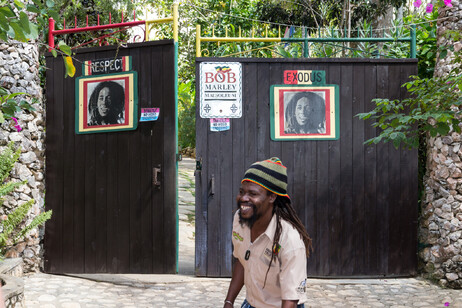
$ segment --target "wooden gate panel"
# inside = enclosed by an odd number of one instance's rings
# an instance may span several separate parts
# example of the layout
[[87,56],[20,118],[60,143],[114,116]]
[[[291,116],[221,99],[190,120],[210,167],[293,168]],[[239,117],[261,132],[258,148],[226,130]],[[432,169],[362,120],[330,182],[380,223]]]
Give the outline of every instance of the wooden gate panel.
[[[47,74],[47,169],[46,207],[53,210],[53,217],[47,224],[45,239],[45,271],[55,273],[175,273],[177,260],[176,221],[176,145],[174,77],[174,48],[172,40],[129,45],[128,49],[111,46],[78,50],[76,56],[77,78],[80,74],[82,61],[131,55],[133,70],[138,72],[138,113],[133,116],[140,118],[140,108],[160,107],[160,118],[154,122],[140,122],[136,130],[106,133],[75,135],[75,78],[64,78],[62,59],[48,55],[47,63],[52,73]],[[152,183],[153,167],[161,164],[161,175],[162,189],[154,189]]]
[[[286,60],[276,59],[228,59],[243,63],[243,118],[231,120],[231,131],[210,133],[208,119],[196,118],[197,158],[202,160],[202,171],[196,174],[196,273],[200,276],[229,276],[231,259],[230,237],[232,216],[236,208],[235,197],[243,174],[252,162],[274,156],[279,156],[289,169],[289,193],[294,201],[294,208],[304,222],[313,239],[314,251],[308,262],[308,272],[311,277],[346,277],[399,276],[414,275],[416,268],[416,239],[417,195],[409,192],[417,190],[417,176],[416,153],[402,150],[395,150],[391,144],[363,145],[364,141],[376,135],[376,128],[370,127],[371,122],[358,119],[355,115],[373,109],[371,100],[376,97],[402,98],[408,94],[399,87],[411,74],[416,73],[416,60],[383,60],[363,59],[359,60],[331,59]],[[282,84],[283,71],[292,69],[326,70],[327,84],[338,84],[340,88],[340,139],[333,141],[306,141],[276,142],[270,140],[269,88],[273,84]],[[220,59],[203,58],[197,62],[224,61]],[[209,195],[213,174],[214,196]]]

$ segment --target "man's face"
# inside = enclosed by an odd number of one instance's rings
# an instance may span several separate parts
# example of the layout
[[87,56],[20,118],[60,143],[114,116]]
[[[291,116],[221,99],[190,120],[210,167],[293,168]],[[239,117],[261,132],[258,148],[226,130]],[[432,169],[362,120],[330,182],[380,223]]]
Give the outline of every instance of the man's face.
[[268,214],[269,210],[272,214],[273,205],[276,195],[268,192],[268,191],[259,185],[248,181],[243,181],[240,186],[239,192],[236,198],[239,210],[240,224],[247,224],[251,228],[256,221],[261,217],[266,214]]
[[100,90],[100,91],[98,95],[97,105],[98,109],[98,111],[102,117],[106,117],[108,115],[111,103],[110,91],[109,88],[105,87]]
[[309,120],[310,115],[313,111],[312,105],[306,97],[300,98],[297,102],[295,110],[295,118],[299,125],[303,126],[307,124]]

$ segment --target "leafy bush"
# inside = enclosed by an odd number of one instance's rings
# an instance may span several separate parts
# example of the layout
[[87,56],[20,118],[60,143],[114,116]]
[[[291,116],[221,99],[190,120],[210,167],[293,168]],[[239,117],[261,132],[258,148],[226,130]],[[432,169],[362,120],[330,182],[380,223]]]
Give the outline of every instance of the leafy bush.
[[[0,123],[3,123],[5,117],[10,118],[14,117],[15,112],[18,112],[22,110],[33,111],[35,110],[33,106],[28,102],[24,100],[18,101],[14,99],[18,96],[30,96],[26,93],[20,92],[9,94],[7,90],[0,86]],[[31,104],[37,102],[37,99],[33,98]]]
[[[452,69],[449,73],[442,77],[423,78],[418,76],[411,76],[412,80],[403,85],[410,93],[412,97],[401,100],[374,99],[376,106],[372,111],[356,115],[362,119],[374,119],[373,126],[381,129],[378,136],[367,140],[367,144],[392,141],[396,148],[401,144],[410,148],[417,148],[419,144],[419,138],[422,133],[428,133],[433,137],[439,134],[443,136],[448,134],[452,130],[459,133],[461,132],[460,124],[461,120],[459,108],[462,104],[462,56],[460,52],[455,52],[449,65]],[[460,42],[462,35],[461,31],[447,31],[446,35],[452,42]],[[440,57],[445,57],[449,50],[454,52],[454,45],[450,45],[447,49],[443,47],[440,51]]]
[[178,88],[179,102],[179,125],[178,129],[179,139],[179,145],[181,149],[188,147],[195,147],[196,134],[195,125],[195,111],[196,107],[195,100],[195,91],[193,83],[190,81],[186,83],[180,83]]
[[[423,78],[432,78],[436,62],[437,48],[437,38],[436,40],[437,25],[435,21],[438,17],[438,11],[436,10],[430,14],[426,14],[422,16],[416,15],[418,16],[411,15],[404,17],[403,22],[402,20],[404,26],[400,25],[401,21],[395,20],[393,23],[396,29],[391,35],[387,34],[388,37],[396,38],[401,37],[410,37],[410,25],[416,25],[416,37],[418,66],[418,75]],[[398,42],[392,42],[383,46],[383,53],[391,57],[400,58],[408,57],[409,47]]]
[[[32,199],[16,207],[10,214],[3,216],[0,222],[0,258],[2,258],[8,249],[16,244],[27,235],[28,232],[40,225],[44,224],[47,220],[51,218],[52,212],[51,210],[40,214],[33,219],[29,224],[23,224],[23,222],[35,201]],[[9,181],[5,182],[20,154],[20,149],[14,151],[14,145],[12,141],[0,155],[0,180],[2,184],[0,186],[0,201],[3,205],[4,197],[15,190],[19,186],[24,185],[27,181],[17,182]]]

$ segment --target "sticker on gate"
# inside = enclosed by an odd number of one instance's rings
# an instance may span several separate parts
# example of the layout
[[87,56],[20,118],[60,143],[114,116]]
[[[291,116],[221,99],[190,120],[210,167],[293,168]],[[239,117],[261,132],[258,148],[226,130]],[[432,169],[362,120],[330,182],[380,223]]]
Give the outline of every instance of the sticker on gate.
[[160,108],[141,108],[141,116],[139,121],[142,122],[151,121],[155,121],[158,119],[160,111]]
[[210,131],[217,132],[230,130],[230,119],[226,119],[218,118],[216,119],[210,119]]

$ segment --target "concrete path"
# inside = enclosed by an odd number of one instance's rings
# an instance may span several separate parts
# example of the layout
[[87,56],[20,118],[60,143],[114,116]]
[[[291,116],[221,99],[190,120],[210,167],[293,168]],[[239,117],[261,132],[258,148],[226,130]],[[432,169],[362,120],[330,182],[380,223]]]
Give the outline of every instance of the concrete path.
[[[51,275],[40,273],[25,277],[25,302],[27,308],[42,308],[137,307],[190,307],[194,308],[211,307],[222,307],[230,279],[202,278],[194,277],[194,170],[195,164],[193,159],[184,158],[179,167],[179,271],[180,275],[85,275],[73,276]],[[405,279],[346,280],[312,279],[308,280],[308,302],[305,307],[421,307],[425,308],[446,307],[462,307],[462,290],[443,289],[419,278]],[[235,307],[240,307],[245,295],[244,289],[236,301]]]

